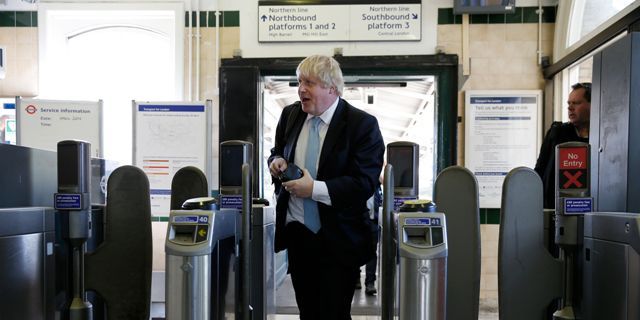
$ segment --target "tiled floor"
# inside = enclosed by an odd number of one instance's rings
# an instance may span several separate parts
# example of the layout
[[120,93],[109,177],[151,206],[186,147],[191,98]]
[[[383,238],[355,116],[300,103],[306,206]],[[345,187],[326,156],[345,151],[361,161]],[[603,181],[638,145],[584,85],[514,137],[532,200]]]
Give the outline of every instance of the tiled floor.
[[[298,315],[276,315],[275,320],[290,320],[299,319]],[[352,316],[352,320],[378,320],[381,318],[378,316]],[[497,320],[498,318],[497,313],[494,317],[494,315],[484,315],[480,313],[478,320]]]
[[[299,319],[297,306],[295,301],[293,289],[290,278],[288,276],[283,284],[279,287],[276,293],[276,313],[275,320],[288,320]],[[356,290],[352,306],[352,320],[380,320],[380,304],[378,296],[369,296],[364,294],[364,290]],[[480,310],[478,320],[498,320],[497,305],[496,301],[490,302],[481,300],[480,303]],[[152,304],[152,319],[164,319],[164,304]]]
[[[278,320],[290,320],[299,319],[298,315],[276,315],[275,319]],[[352,320],[378,320],[381,318],[378,316],[352,316]]]
[[[356,290],[352,306],[352,320],[380,320],[380,304],[378,296],[369,296],[364,294],[364,290]],[[295,300],[290,278],[288,276],[283,284],[279,287],[276,293],[276,312],[277,310],[276,320],[286,320],[299,319],[297,306]],[[490,303],[480,300],[480,310],[478,320],[498,320],[498,315],[495,301]],[[485,305],[488,303],[492,305]]]

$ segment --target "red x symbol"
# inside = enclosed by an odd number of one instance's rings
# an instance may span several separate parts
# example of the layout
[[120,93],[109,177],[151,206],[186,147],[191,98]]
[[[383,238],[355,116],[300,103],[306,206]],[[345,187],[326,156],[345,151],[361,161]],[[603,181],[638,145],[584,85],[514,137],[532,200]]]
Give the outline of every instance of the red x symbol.
[[563,171],[563,175],[568,178],[567,182],[564,183],[563,188],[564,189],[566,189],[573,184],[575,184],[575,186],[579,188],[583,186],[582,185],[577,179],[583,174],[582,171],[577,171],[573,176],[571,173],[567,171]]

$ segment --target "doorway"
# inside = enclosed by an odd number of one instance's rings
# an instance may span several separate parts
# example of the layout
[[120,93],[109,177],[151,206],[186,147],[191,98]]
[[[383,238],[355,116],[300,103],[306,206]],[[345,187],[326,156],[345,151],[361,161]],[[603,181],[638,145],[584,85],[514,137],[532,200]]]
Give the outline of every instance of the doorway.
[[[430,200],[434,179],[438,173],[456,162],[456,144],[458,59],[456,55],[397,56],[335,57],[341,66],[346,83],[343,98],[377,117],[387,143],[400,140],[413,141],[421,145],[421,169],[430,173],[420,177],[426,183],[421,183],[421,195]],[[253,196],[271,198],[270,179],[266,162],[279,116],[282,107],[297,100],[295,72],[297,65],[304,58],[235,58],[222,60],[220,75],[220,98],[219,141],[234,140],[245,140],[254,144],[254,165]]]
[[[435,171],[434,167],[435,143],[435,105],[436,81],[434,76],[427,75],[417,76],[388,75],[383,77],[363,76],[350,76],[345,78],[345,85],[342,97],[352,105],[376,117],[378,121],[385,144],[398,141],[408,141],[416,143],[420,146],[420,198],[431,198]],[[276,127],[282,111],[284,107],[298,100],[297,87],[297,78],[289,76],[269,76],[262,78],[262,128],[263,138],[261,139],[263,156],[262,163],[266,162],[273,146]],[[273,184],[265,183],[264,188],[264,195],[268,197],[274,193]],[[269,172],[267,166],[263,166],[262,177],[269,177]]]

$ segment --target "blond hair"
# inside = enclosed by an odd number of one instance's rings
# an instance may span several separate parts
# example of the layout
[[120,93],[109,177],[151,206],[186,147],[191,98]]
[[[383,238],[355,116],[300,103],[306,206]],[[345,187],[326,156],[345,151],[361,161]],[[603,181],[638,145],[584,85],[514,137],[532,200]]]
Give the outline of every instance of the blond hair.
[[313,55],[304,59],[297,67],[296,74],[299,79],[300,76],[309,77],[318,77],[324,86],[325,87],[334,87],[338,96],[341,96],[344,88],[344,81],[341,69],[339,63],[332,57],[321,55]]

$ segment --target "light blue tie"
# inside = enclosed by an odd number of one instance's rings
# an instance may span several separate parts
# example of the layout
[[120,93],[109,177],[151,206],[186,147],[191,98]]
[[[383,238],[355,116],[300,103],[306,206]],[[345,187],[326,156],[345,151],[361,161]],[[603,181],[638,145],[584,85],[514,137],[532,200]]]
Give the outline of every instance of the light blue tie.
[[[317,172],[316,164],[318,159],[320,144],[319,129],[318,129],[321,119],[318,117],[313,117],[310,121],[309,134],[305,159],[305,166],[314,180]],[[303,204],[304,212],[304,222],[308,229],[315,233],[317,233],[321,225],[319,217],[317,202],[310,198],[304,198]]]

